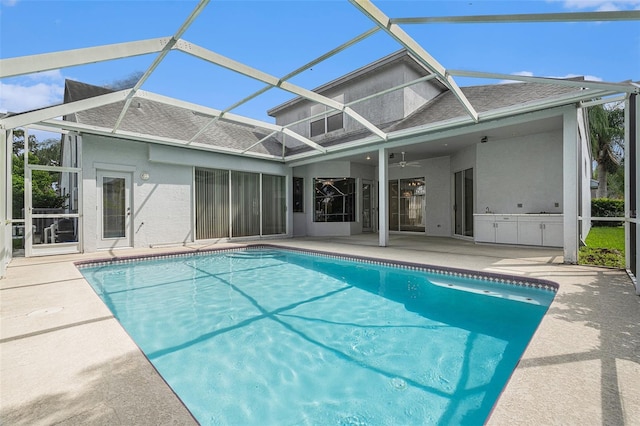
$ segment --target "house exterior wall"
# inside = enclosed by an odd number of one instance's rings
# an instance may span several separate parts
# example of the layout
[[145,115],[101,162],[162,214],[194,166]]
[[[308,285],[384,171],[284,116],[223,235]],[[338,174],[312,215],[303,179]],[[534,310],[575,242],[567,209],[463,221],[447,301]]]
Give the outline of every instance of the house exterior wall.
[[[98,207],[97,174],[98,170],[116,171],[121,170],[132,170],[131,218],[132,242],[132,247],[148,247],[154,245],[187,243],[193,241],[194,235],[192,231],[192,196],[193,174],[192,167],[152,163],[148,159],[148,145],[144,143],[105,138],[98,136],[86,135],[83,139],[83,162],[84,166],[83,181],[84,215],[83,238],[85,252],[92,252],[98,250],[98,241],[100,233],[98,226]],[[142,171],[148,172],[150,176],[149,181],[144,181],[139,177]]]
[[505,140],[491,140],[486,143],[477,145],[477,153],[475,178],[476,188],[476,198],[475,213],[484,213],[487,206],[493,213],[534,213],[538,212],[563,213],[563,177],[562,130],[536,134]]
[[[304,213],[294,213],[294,223],[293,227],[295,236],[345,236],[362,233],[362,225],[360,215],[361,184],[362,179],[375,180],[375,170],[374,166],[358,165],[353,165],[348,161],[328,161],[294,168],[293,176],[304,178],[305,195],[304,204]],[[356,220],[352,222],[314,222],[314,178],[341,178],[350,177],[356,179]]]
[[[83,146],[84,251],[91,252],[98,250],[98,240],[99,236],[98,223],[97,170],[130,171],[132,178],[131,212],[132,210],[132,247],[147,247],[156,245],[193,243],[195,237],[193,189],[194,181],[194,167],[216,168],[287,176],[286,182],[290,182],[290,169],[279,163],[270,162],[207,152],[90,135],[84,135]],[[143,171],[149,173],[149,180],[143,181],[140,176]]]
[[[352,105],[351,108],[373,124],[380,125],[394,122],[404,118],[431,99],[441,93],[442,89],[431,82],[421,82],[405,88],[401,89]],[[344,94],[343,102],[347,104],[351,102],[382,91],[417,79],[425,75],[403,61],[380,69],[374,74],[369,74],[326,89],[320,92],[324,96],[333,99]],[[285,125],[311,117],[311,108],[314,103],[303,100],[274,114],[277,125]],[[333,136],[358,130],[364,127],[345,113],[343,123],[344,129],[334,131],[328,134]],[[310,137],[310,119],[290,127],[290,129],[306,137]],[[321,140],[324,136],[316,136],[314,140]],[[329,115],[337,111],[327,110]]]
[[425,180],[426,192],[425,231],[425,235],[432,236],[451,236],[451,210],[450,206],[451,190],[450,173],[451,175],[451,159],[448,155],[443,157],[434,158],[416,161],[421,167],[389,168],[389,180],[423,177]]

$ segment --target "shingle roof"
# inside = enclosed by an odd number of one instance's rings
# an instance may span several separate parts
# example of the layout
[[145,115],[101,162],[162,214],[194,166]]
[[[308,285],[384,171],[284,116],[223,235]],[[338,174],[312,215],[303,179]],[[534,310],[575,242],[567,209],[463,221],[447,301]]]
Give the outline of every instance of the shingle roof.
[[[180,140],[189,139],[213,118],[186,109],[142,98],[135,98],[120,125],[121,130]],[[541,83],[513,83],[463,87],[461,90],[479,114],[503,108],[532,104],[543,100],[560,99],[568,94],[580,92],[581,88]],[[378,124],[385,133],[411,128],[468,116],[462,105],[451,91],[445,91],[404,119],[393,123]],[[254,144],[266,136],[265,132],[249,126],[230,122],[221,119],[212,124],[194,141],[208,145],[243,150]],[[66,118],[80,123],[109,128],[113,127],[124,105],[124,101],[75,113],[73,117]],[[112,92],[114,90],[75,81],[66,80],[65,102],[75,101]],[[316,141],[321,145],[327,147],[358,140],[371,134],[369,130],[364,129]],[[272,137],[255,147],[251,151],[273,155],[282,155],[282,146],[276,138]],[[286,149],[286,154],[290,154],[308,151],[310,147],[302,145]]]
[[[119,127],[120,130],[179,140],[188,140],[211,121],[212,117],[197,113],[187,109],[142,98],[134,98]],[[234,123],[221,119],[209,126],[194,142],[215,146],[242,150],[251,146],[266,136],[265,132],[250,126]],[[126,102],[122,101],[111,104],[87,110],[76,112],[73,116],[64,118],[79,123],[108,128],[113,128]],[[65,85],[65,102],[71,102],[113,92],[113,90],[70,80],[66,80]],[[274,155],[282,155],[282,145],[273,137],[251,149],[252,152]]]
[[[510,107],[534,103],[538,101],[559,98],[566,94],[579,92],[581,88],[541,83],[512,83],[510,84],[500,84],[477,86],[461,87],[462,91],[476,111],[480,113]],[[446,91],[427,103],[405,119],[385,129],[386,132],[405,129],[443,121],[461,117],[468,116],[462,105],[451,91]]]

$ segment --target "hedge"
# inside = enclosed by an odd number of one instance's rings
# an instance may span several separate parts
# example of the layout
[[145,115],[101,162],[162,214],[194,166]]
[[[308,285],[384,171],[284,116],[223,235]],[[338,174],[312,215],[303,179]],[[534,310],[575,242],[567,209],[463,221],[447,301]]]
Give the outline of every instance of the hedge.
[[[604,198],[596,198],[591,200],[591,217],[624,217],[624,200]],[[610,227],[621,226],[624,222],[602,221],[592,221],[592,226],[608,226]]]

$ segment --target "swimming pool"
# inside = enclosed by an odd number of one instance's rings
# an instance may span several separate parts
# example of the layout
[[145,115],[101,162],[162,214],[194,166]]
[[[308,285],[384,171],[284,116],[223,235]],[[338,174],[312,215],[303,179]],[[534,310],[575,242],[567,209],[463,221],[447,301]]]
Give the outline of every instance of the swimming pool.
[[326,254],[260,247],[153,259],[110,262],[80,266],[84,276],[171,387],[201,424],[338,424],[342,425],[379,424],[483,424],[554,296],[555,284],[544,281],[491,276],[483,278],[472,272],[444,270],[409,264],[393,265],[370,259],[354,260]]

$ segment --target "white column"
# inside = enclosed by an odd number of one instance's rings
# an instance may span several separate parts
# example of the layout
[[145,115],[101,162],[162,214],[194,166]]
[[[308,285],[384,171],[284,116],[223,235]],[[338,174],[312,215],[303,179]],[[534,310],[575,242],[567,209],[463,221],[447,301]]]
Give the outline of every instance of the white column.
[[11,214],[10,212],[11,204],[7,201],[11,199],[12,194],[10,191],[12,187],[11,178],[11,157],[9,154],[9,145],[7,142],[7,131],[2,129],[0,132],[0,163],[4,172],[0,172],[0,279],[6,275],[6,267],[11,258],[12,252],[11,223],[7,223],[7,219]]
[[578,159],[578,147],[579,143],[578,139],[577,110],[571,109],[564,113],[563,118],[563,215],[564,263],[576,264],[578,259],[578,195],[581,188],[579,186]]
[[384,148],[380,148],[378,154],[378,168],[379,172],[378,177],[378,191],[379,195],[378,204],[378,221],[379,243],[380,248],[388,246],[389,235],[388,212],[388,172],[387,149]]
[[[640,264],[640,230],[637,217],[638,203],[640,199],[640,185],[637,181],[638,175],[638,164],[640,164],[640,151],[638,148],[638,140],[640,140],[640,129],[638,117],[638,113],[640,106],[640,96],[636,95],[627,98],[625,102],[625,129],[624,148],[625,158],[624,162],[625,166],[625,219],[625,264],[626,268],[630,269],[633,262],[635,261],[636,270],[635,291],[637,295],[640,295],[640,282],[638,279],[637,269]],[[631,248],[632,238],[631,232],[633,231],[631,223],[635,223],[635,259],[632,258],[632,252]],[[634,199],[636,218],[631,218],[631,213],[632,199]],[[635,165],[632,160],[631,155],[631,145],[634,144],[635,150]],[[636,182],[632,186],[632,176],[636,177]],[[635,194],[632,193],[635,185]],[[630,169],[635,166],[635,171]]]

